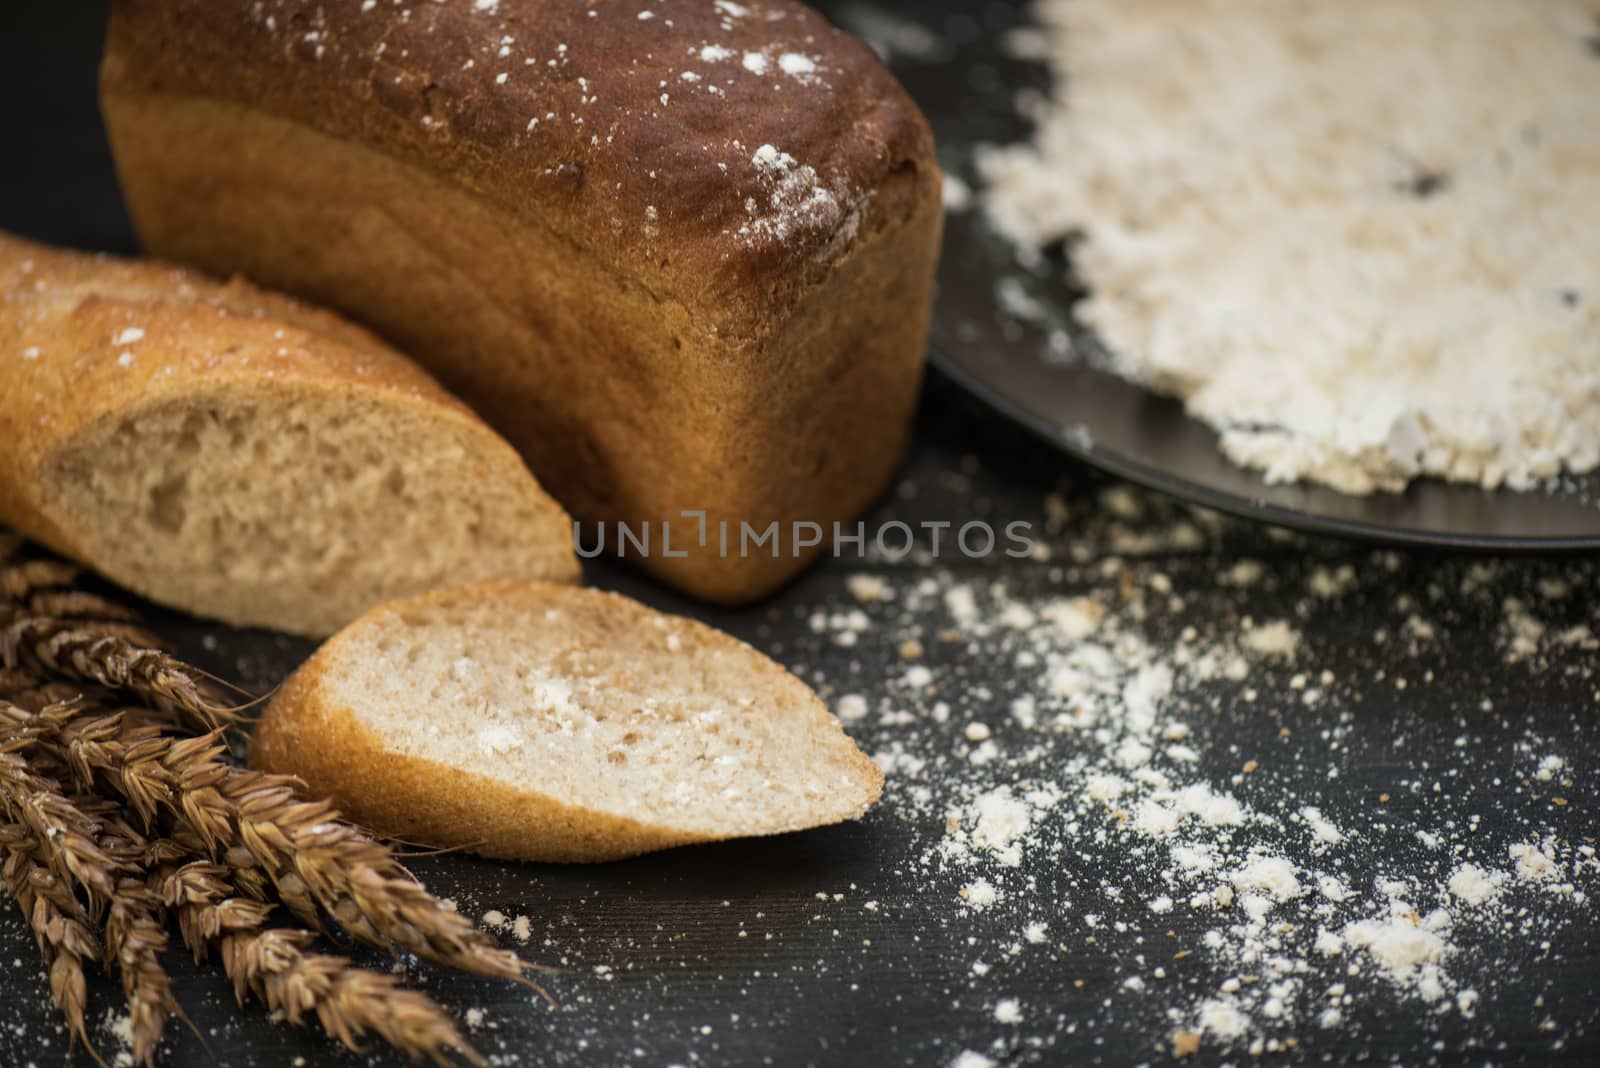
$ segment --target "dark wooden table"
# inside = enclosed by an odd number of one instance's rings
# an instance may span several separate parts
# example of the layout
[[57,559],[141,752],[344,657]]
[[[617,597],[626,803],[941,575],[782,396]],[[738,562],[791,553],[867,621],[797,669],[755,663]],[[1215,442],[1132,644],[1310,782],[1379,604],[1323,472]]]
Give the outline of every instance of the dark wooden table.
[[[1057,783],[1071,791],[1108,758],[1104,738],[1023,726],[1010,709],[1039,679],[1019,669],[1016,628],[995,632],[943,595],[955,587],[1035,608],[1079,595],[1113,606],[1124,628],[1164,654],[1184,645],[1186,627],[1223,642],[1250,619],[1288,621],[1302,637],[1294,662],[1186,684],[1171,700],[1192,734],[1185,777],[1237,795],[1260,819],[1228,832],[1233,857],[1261,848],[1285,855],[1305,877],[1334,865],[1361,903],[1330,920],[1310,886],[1271,915],[1292,925],[1296,984],[1281,1017],[1257,1005],[1249,1031],[1230,1044],[1206,1034],[1190,1063],[1250,1063],[1258,1055],[1275,1063],[1600,1064],[1600,872],[1593,858],[1600,693],[1595,650],[1576,628],[1597,627],[1596,570],[1592,560],[1489,560],[1392,553],[1250,527],[1121,490],[1049,453],[935,380],[903,482],[868,521],[1028,521],[1047,550],[1034,559],[832,560],[765,605],[709,612],[608,563],[591,568],[590,580],[723,626],[790,665],[831,699],[860,694],[872,713],[849,727],[869,753],[900,752],[883,802],[860,824],[779,839],[696,848],[596,868],[515,865],[455,856],[416,859],[417,873],[466,912],[530,917],[529,957],[563,969],[547,982],[559,1011],[517,988],[402,964],[417,984],[469,1019],[473,1041],[498,1064],[949,1065],[966,1050],[1006,1065],[1164,1062],[1204,1001],[1234,978],[1253,988],[1268,964],[1239,960],[1233,934],[1208,947],[1206,933],[1241,921],[1234,913],[1146,904],[1173,887],[1168,846],[1122,828],[1126,815],[1070,795],[1035,829],[1019,867],[990,854],[951,860],[946,816],[997,785]],[[0,169],[0,228],[80,248],[132,249],[95,114],[93,76],[101,15],[91,3],[18,5],[0,42],[6,165]],[[356,1063],[323,1037],[236,1007],[221,973],[173,958],[177,992],[204,1043],[175,1023],[163,1058],[176,1066]],[[1308,955],[1306,928],[1365,916],[1395,879],[1419,911],[1450,908],[1449,996],[1436,1002],[1392,982],[1362,954]],[[27,929],[8,905],[0,916],[0,1065],[61,1064],[66,1048]],[[306,642],[219,627],[151,609],[151,620],[190,657],[253,688],[271,687],[311,650]],[[1461,908],[1442,888],[1459,858],[1510,874],[1493,912]],[[1540,842],[1561,864],[1552,880],[1518,879],[1509,848]],[[1343,832],[1337,848],[1298,832],[1308,804]],[[100,978],[92,988],[97,1026],[120,1010],[113,984]],[[1004,891],[994,906],[978,911],[961,892],[981,877]],[[907,640],[920,642],[930,686],[908,685]],[[861,574],[883,579],[896,600],[862,602]],[[999,756],[975,762],[975,722],[987,725]],[[1329,986],[1347,987],[1337,1025],[1322,1027]],[[114,1056],[115,1035],[99,1026],[98,1048]],[[1550,755],[1565,763],[1546,779],[1537,770]],[[996,1007],[1017,998],[1019,1021]],[[373,1063],[403,1062],[375,1049]]]

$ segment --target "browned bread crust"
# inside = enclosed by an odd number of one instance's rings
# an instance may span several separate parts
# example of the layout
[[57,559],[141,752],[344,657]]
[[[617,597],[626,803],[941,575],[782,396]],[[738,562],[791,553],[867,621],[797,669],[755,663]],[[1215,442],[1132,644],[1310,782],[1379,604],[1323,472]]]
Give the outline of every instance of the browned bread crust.
[[[850,214],[899,167],[931,162],[931,133],[917,110],[868,48],[797,2],[669,0],[600,4],[577,0],[417,3],[335,4],[317,0],[117,0],[105,72],[107,90],[189,95],[234,102],[369,148],[461,185],[526,222],[566,239],[665,297],[684,302],[728,334],[764,335],[784,301],[828,264],[816,262]],[[751,163],[755,153],[768,143],[815,170],[827,197],[772,218],[772,179]],[[782,57],[793,55],[816,68],[804,74],[784,74]],[[744,68],[744,56],[759,54],[768,67],[763,75]],[[763,209],[753,221],[745,205],[753,198]]]
[[[143,239],[156,252],[308,295],[366,321],[420,359],[507,435],[570,508],[587,520],[661,521],[689,508],[737,522],[850,519],[882,489],[901,451],[918,387],[940,216],[931,133],[914,105],[867,48],[789,0],[672,0],[626,5],[544,0],[328,4],[311,0],[116,0],[103,72],[103,101],[126,192]],[[694,552],[689,559],[652,558],[656,571],[704,596],[735,601],[763,593],[801,566],[794,558],[729,560]]]

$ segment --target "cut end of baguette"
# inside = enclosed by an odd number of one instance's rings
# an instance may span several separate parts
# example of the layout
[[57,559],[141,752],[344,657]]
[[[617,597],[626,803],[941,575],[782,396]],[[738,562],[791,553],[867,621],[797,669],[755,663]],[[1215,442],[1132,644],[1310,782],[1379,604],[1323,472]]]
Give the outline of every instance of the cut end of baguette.
[[376,604],[431,589],[487,580],[575,580],[579,573],[569,519],[506,443],[410,360],[352,323],[236,279],[225,284],[179,268],[52,249],[0,234],[0,521],[154,600],[226,622],[323,637]]
[[782,833],[858,818],[881,794],[882,775],[810,690],[776,663],[741,642],[696,622],[662,614],[617,595],[544,583],[483,585],[440,591],[375,609],[330,640],[287,684],[256,730],[250,761],[260,768],[299,775],[313,792],[330,796],[352,817],[383,833],[440,846],[462,846],[491,856],[548,861],[599,861],[690,843]]
[[577,576],[567,516],[541,491],[514,453],[480,424],[397,395],[253,382],[187,390],[181,398],[134,406],[80,430],[42,465],[40,489],[47,511],[73,532],[79,554],[123,585],[205,616],[314,636],[327,635],[374,605],[441,586],[499,578],[570,580]]

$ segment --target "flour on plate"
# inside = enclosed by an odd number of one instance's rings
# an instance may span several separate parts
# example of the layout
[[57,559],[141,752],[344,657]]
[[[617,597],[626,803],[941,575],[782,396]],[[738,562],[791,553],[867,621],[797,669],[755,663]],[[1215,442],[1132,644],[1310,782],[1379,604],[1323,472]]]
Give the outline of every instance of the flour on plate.
[[1055,68],[1061,97],[1039,107],[1036,141],[986,153],[980,160],[988,217],[1034,263],[1043,246],[1072,237],[1074,266],[1090,293],[1079,316],[1104,342],[1117,373],[1183,399],[1191,413],[1217,429],[1226,455],[1277,482],[1313,479],[1352,493],[1399,490],[1419,475],[1516,490],[1600,465],[1600,57],[1594,46],[1600,0],[1414,2],[1318,0],[1041,0],[1042,29],[1028,37]]

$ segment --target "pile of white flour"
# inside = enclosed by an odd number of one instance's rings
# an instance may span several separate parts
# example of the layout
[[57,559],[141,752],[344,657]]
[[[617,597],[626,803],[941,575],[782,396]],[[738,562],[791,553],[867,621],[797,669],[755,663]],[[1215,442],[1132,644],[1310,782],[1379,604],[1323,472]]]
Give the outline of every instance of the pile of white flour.
[[1028,254],[1075,234],[1074,264],[1092,294],[1079,312],[1111,350],[1118,373],[1184,400],[1192,414],[1217,428],[1227,455],[1277,481],[1316,480],[1352,493],[1401,489],[1417,475],[1523,489],[1564,471],[1582,473],[1600,466],[1600,47],[1600,0],[1459,0],[1445,5],[1399,0],[1041,0],[1031,52],[1043,47],[1062,88],[1040,108],[1036,142],[984,154],[985,208],[995,227]]

